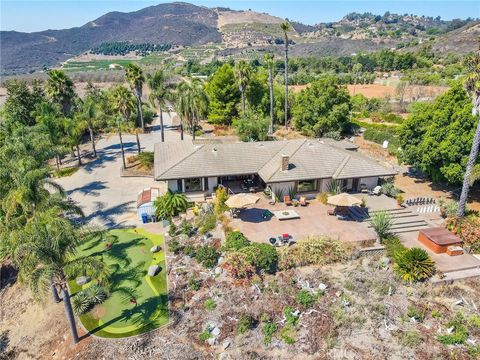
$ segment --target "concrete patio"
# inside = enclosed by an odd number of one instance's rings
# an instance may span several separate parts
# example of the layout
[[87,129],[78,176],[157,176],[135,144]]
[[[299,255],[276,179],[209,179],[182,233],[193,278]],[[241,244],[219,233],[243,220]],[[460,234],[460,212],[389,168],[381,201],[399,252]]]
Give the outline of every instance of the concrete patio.
[[[366,223],[339,220],[334,216],[327,215],[327,211],[331,206],[321,204],[319,201],[313,200],[306,207],[298,206],[287,206],[281,202],[274,205],[269,204],[269,200],[262,195],[257,204],[249,208],[242,210],[238,218],[232,219],[231,224],[232,228],[237,229],[246,235],[250,240],[258,242],[268,242],[269,238],[278,236],[285,233],[290,234],[294,240],[299,240],[309,236],[314,236],[323,235],[346,242],[358,242],[375,240],[376,236],[373,230],[369,229]],[[279,220],[274,216],[269,219],[263,219],[263,213],[267,210],[271,212],[285,210],[294,210],[301,217],[297,219]]]

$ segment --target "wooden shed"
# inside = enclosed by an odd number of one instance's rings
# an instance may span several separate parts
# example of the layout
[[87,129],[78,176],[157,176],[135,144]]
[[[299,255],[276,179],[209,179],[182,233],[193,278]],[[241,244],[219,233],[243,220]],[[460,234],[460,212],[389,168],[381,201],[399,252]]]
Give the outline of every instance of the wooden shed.
[[418,240],[427,247],[435,253],[446,253],[449,246],[460,246],[464,243],[459,237],[455,235],[445,228],[441,227],[434,228],[430,228],[419,230]]

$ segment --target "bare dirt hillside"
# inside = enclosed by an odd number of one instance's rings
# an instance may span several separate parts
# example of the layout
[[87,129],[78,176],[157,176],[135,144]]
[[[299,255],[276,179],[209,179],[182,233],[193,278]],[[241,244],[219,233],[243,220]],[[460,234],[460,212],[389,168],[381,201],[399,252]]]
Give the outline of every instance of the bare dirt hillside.
[[232,24],[253,23],[263,23],[278,24],[285,20],[265,13],[260,13],[252,11],[218,11],[218,18],[217,23],[219,28]]

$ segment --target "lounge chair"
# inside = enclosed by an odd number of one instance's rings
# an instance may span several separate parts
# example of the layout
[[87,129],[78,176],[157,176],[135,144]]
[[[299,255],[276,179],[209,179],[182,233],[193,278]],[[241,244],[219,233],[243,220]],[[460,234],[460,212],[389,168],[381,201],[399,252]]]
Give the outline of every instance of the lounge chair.
[[308,202],[307,203],[306,197],[302,196],[301,196],[299,200],[299,204],[302,206],[307,206]]
[[292,201],[289,195],[285,195],[283,199],[283,200],[285,204],[285,205],[289,206],[292,205]]

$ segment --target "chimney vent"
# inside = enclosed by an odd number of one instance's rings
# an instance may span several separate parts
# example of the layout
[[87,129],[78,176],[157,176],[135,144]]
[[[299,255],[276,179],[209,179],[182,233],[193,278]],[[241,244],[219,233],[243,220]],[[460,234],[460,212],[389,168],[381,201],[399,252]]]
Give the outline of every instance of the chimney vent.
[[281,167],[282,171],[288,171],[289,167],[289,156],[285,154],[282,154],[281,163]]

